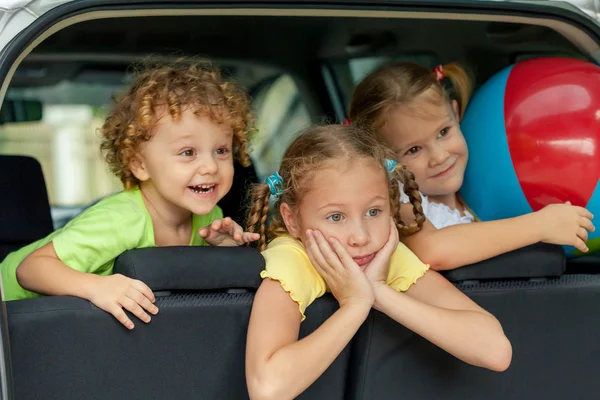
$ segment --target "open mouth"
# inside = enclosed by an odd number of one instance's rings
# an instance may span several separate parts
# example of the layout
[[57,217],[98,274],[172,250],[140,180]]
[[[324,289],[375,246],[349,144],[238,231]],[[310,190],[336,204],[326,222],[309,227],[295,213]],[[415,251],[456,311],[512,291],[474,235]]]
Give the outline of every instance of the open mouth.
[[214,192],[215,188],[216,188],[216,184],[202,184],[204,185],[189,186],[187,187],[195,193],[200,194],[208,194]]

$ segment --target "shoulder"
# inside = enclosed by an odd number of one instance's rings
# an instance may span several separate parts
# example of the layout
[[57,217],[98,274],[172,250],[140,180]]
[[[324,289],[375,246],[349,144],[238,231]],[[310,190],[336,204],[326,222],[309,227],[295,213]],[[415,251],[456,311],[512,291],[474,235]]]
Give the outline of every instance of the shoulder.
[[396,250],[393,254],[390,261],[390,268],[387,281],[390,286],[399,291],[405,291],[429,270],[429,265],[424,263],[403,243],[399,243]]
[[299,306],[300,311],[304,318],[304,311],[316,298],[322,296],[325,292],[327,288],[325,282],[312,265],[310,261],[303,245],[300,241],[289,236],[284,236],[275,239],[269,243],[268,248],[261,253],[265,259],[265,270],[261,272],[261,277],[279,281],[284,290],[289,293],[291,297]]
[[296,266],[308,267],[313,268],[307,255],[306,250],[301,241],[290,236],[286,235],[281,237],[276,238],[269,243],[266,250],[263,251],[262,254],[266,261],[267,267],[275,265],[275,264],[284,263],[288,265],[292,264]]
[[106,197],[83,212],[80,216],[85,216],[89,214],[97,215],[95,214],[108,213],[110,216],[115,215],[119,215],[128,219],[131,218],[137,218],[148,215],[139,190],[137,188],[132,190],[122,191]]
[[90,247],[101,249],[111,248],[122,250],[137,247],[144,238],[149,221],[149,217],[138,191],[124,191],[105,198],[83,212],[63,227],[52,239],[56,252],[60,257],[70,251],[86,249]]

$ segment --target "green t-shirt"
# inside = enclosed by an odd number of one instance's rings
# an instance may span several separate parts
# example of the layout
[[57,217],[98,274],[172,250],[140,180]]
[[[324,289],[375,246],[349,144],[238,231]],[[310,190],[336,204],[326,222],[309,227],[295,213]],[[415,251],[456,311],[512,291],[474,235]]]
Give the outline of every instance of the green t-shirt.
[[[51,242],[60,260],[69,267],[79,271],[101,275],[111,275],[115,259],[125,251],[138,248],[155,247],[154,231],[151,218],[145,206],[139,188],[118,193],[102,200],[79,215],[63,227],[44,238],[9,254],[0,265],[0,269],[5,301],[36,297],[41,295],[27,290],[19,285],[16,276],[16,268],[29,254]],[[217,206],[207,215],[193,215],[193,226],[190,246],[204,246],[208,245],[198,234],[198,230],[211,224],[215,219],[222,218],[222,210]]]

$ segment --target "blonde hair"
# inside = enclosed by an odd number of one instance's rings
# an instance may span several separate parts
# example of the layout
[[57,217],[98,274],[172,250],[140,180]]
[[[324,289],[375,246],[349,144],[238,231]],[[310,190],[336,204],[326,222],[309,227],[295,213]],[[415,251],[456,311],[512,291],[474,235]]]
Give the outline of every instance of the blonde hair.
[[401,62],[386,65],[369,74],[354,90],[349,109],[349,117],[352,123],[359,126],[377,133],[385,123],[384,115],[391,109],[398,106],[410,106],[413,101],[426,92],[433,94],[432,100],[440,104],[444,104],[452,99],[457,101],[461,120],[471,95],[473,85],[471,79],[466,70],[456,63],[451,63],[438,67],[446,78],[451,82],[452,88],[446,89],[437,76],[435,72],[417,64]]
[[152,137],[152,133],[159,116],[157,112],[163,107],[174,120],[178,120],[185,109],[192,108],[195,114],[207,116],[217,124],[228,124],[233,130],[234,157],[244,166],[250,165],[250,159],[246,151],[254,120],[249,99],[245,92],[231,82],[222,79],[221,72],[208,61],[189,58],[183,58],[171,63],[162,63],[151,59],[145,61],[140,71],[136,72],[134,81],[125,93],[115,99],[115,105],[108,115],[100,131],[102,137],[101,150],[110,169],[122,182],[125,189],[131,189],[140,183],[128,167],[139,150],[139,146]]
[[[394,159],[394,153],[372,134],[354,126],[328,125],[310,128],[299,135],[290,145],[283,156],[278,173],[282,180],[282,191],[275,204],[275,216],[268,230],[266,226],[269,209],[270,187],[266,184],[255,185],[252,191],[252,201],[249,212],[247,231],[260,234],[258,246],[261,251],[265,249],[269,240],[288,233],[279,211],[280,205],[284,202],[294,209],[299,203],[302,195],[310,184],[315,172],[332,161],[353,162],[357,159],[371,160],[381,167],[382,174],[388,174],[384,167],[385,159]],[[422,226],[425,220],[421,204],[421,198],[413,175],[405,166],[398,164],[389,179],[389,193],[391,212],[400,234],[407,235],[417,232]],[[400,217],[400,194],[398,180],[404,184],[404,191],[408,196],[413,207],[415,219],[411,224],[405,224]]]

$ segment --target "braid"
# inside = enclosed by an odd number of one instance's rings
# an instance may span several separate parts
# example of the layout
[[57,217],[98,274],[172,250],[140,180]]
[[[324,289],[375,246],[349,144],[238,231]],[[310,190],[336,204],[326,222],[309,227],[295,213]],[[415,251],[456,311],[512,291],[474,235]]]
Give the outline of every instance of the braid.
[[[415,180],[413,173],[402,164],[398,164],[395,169],[392,175],[392,180],[390,184],[390,196],[392,216],[396,222],[397,227],[401,235],[408,236],[417,232],[421,229],[425,221],[425,217],[423,211],[421,203],[421,196],[418,190],[418,186]],[[403,183],[405,193],[409,198],[410,202],[413,207],[415,221],[408,225],[402,221],[400,212],[401,204],[400,199],[399,182]]]
[[261,234],[258,243],[258,247],[260,251],[265,251],[267,243],[266,221],[268,216],[269,208],[270,189],[268,185],[264,184],[258,184],[253,187],[252,192],[251,205],[248,217],[247,230],[248,232]]

